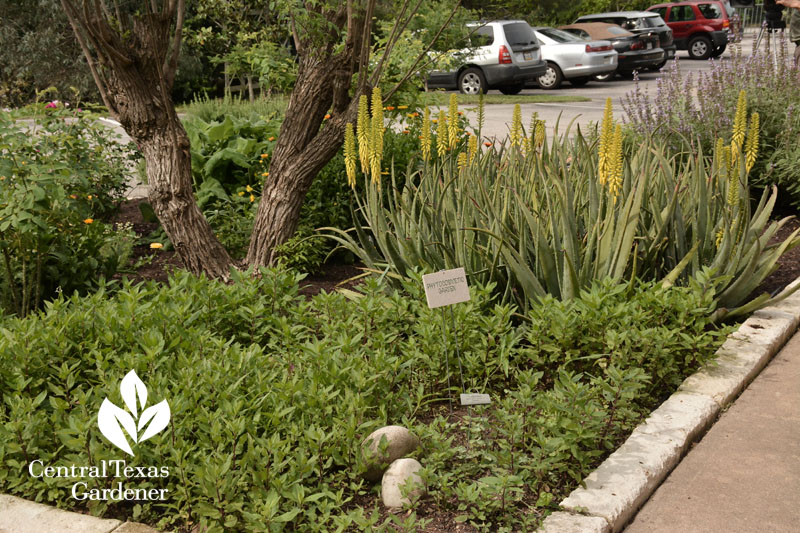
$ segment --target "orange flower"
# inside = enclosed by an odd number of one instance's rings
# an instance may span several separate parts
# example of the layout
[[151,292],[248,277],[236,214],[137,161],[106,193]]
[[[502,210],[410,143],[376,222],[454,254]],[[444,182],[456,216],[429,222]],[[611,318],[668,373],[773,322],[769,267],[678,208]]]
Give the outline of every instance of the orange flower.
[[91,224],[93,223],[93,219],[92,218],[88,218],[83,221],[86,224]]
[[150,244],[150,248],[153,249],[159,249],[163,248],[163,244],[162,243],[154,242]]
[[88,195],[87,198],[88,200],[92,200],[93,198],[93,196],[92,195]]
[[403,130],[402,133],[404,134],[408,134],[411,132],[408,130]]
[[261,159],[265,159],[270,156],[269,155],[268,153],[265,153],[261,154]]
[[385,108],[387,111],[391,111],[395,110],[395,107],[394,106],[388,106]]
[[472,134],[468,131],[464,131],[464,132],[466,136],[470,136]]
[[268,138],[268,141],[274,141],[276,138],[273,136],[272,136]]
[[262,177],[267,177],[269,176],[269,172],[264,172],[263,174],[262,172]]
[[72,199],[77,199],[77,196],[73,194],[72,194],[68,196]]
[[492,143],[487,141],[488,142],[484,142],[484,145],[488,147],[492,146]]
[[325,121],[326,120],[331,118],[331,115],[330,114],[326,114],[324,117]]
[[249,197],[251,203],[254,202],[255,198],[255,196],[251,194]]

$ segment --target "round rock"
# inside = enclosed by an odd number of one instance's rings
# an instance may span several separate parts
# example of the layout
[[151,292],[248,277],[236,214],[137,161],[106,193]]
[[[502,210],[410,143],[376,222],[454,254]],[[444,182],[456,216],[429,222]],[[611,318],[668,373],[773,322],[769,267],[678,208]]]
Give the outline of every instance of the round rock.
[[[362,448],[367,470],[364,475],[367,480],[378,481],[385,470],[391,463],[413,452],[419,445],[419,439],[406,428],[401,426],[386,426],[375,431],[366,438],[362,444]],[[385,437],[385,450],[381,444]]]
[[[425,489],[424,484],[418,472],[422,467],[420,463],[414,459],[410,458],[403,458],[395,461],[391,464],[383,476],[381,490],[382,501],[385,506],[391,508],[399,508],[410,503],[425,494]],[[406,488],[407,494],[404,498],[402,488]]]

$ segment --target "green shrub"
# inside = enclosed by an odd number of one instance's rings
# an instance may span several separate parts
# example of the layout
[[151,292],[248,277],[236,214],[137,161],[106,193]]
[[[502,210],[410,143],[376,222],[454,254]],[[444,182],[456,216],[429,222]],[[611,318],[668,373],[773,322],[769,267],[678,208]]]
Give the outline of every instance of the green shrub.
[[[487,530],[534,528],[538,520],[594,467],[683,375],[707,359],[719,342],[719,335],[705,330],[714,295],[709,289],[596,284],[579,299],[561,302],[546,298],[515,326],[513,307],[493,304],[490,288],[472,287],[472,301],[452,308],[458,330],[448,327],[448,348],[443,347],[440,311],[427,309],[417,273],[404,286],[405,292],[387,292],[377,280],[369,280],[359,293],[323,293],[308,301],[298,294],[299,275],[264,270],[259,279],[240,273],[229,286],[179,272],[167,285],[126,285],[112,296],[102,290],[88,297],[63,297],[47,304],[44,312],[25,319],[5,319],[0,340],[0,386],[5,393],[0,404],[0,491],[66,507],[78,505],[69,495],[74,480],[36,479],[28,475],[27,464],[37,458],[50,465],[83,465],[122,457],[97,431],[97,411],[104,396],[120,406],[119,380],[133,368],[146,384],[152,402],[167,399],[173,420],[165,431],[138,445],[126,464],[168,466],[170,477],[135,480],[137,488],[169,489],[167,502],[87,502],[90,512],[144,521],[166,528],[209,526],[209,531],[352,530],[391,530],[395,521],[412,530],[421,523],[415,514],[381,522],[376,488],[362,481],[361,440],[376,428],[391,423],[406,424],[423,439],[419,456],[432,500],[443,511]],[[459,344],[466,389],[491,394],[493,404],[447,418],[448,381],[459,392],[455,342]],[[114,478],[100,478],[95,487],[117,486]]]
[[116,230],[99,220],[116,209],[125,188],[125,168],[131,156],[126,148],[109,139],[106,131],[94,124],[94,119],[56,107],[29,125],[13,122],[0,115],[0,249],[2,253],[0,284],[0,299],[5,310],[21,315],[27,314],[58,291],[85,291],[95,287],[100,276],[110,277],[126,259],[133,246],[133,235],[129,227]]

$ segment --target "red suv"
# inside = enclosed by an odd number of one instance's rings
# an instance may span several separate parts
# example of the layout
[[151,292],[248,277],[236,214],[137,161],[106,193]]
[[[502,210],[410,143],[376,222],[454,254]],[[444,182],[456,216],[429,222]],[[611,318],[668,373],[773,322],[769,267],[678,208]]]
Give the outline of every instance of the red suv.
[[664,3],[651,6],[646,10],[658,13],[672,30],[675,44],[679,50],[687,50],[692,59],[703,59],[720,56],[726,49],[730,24],[730,20],[723,2],[715,0],[696,0],[690,1]]

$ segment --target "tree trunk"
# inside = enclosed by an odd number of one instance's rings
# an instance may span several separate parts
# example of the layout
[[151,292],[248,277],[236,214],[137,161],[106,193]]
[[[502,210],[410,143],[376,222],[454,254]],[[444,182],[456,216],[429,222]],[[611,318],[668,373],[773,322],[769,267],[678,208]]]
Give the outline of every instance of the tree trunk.
[[161,54],[156,61],[146,55],[154,49],[152,27],[146,24],[135,24],[133,36],[140,45],[137,50],[141,55],[131,54],[131,59],[114,61],[113,69],[108,70],[106,93],[116,112],[116,116],[124,129],[139,147],[146,161],[149,187],[149,198],[154,210],[187,269],[195,274],[205,273],[213,278],[228,278],[233,261],[217,239],[196,203],[192,187],[190,144],[188,137],[175,111],[159,71]]
[[[303,58],[299,69],[306,71],[298,75],[273,154],[269,177],[265,182],[252,233],[247,259],[248,265],[263,266],[271,264],[274,258],[274,248],[290,239],[297,227],[301,208],[306,195],[315,177],[337,152],[343,141],[345,124],[354,120],[357,107],[353,102],[334,103],[334,85],[341,82],[342,72],[339,66],[323,59]],[[335,115],[320,128],[324,115],[333,106]]]
[[212,229],[197,205],[193,194],[191,172],[190,142],[176,115],[169,126],[156,128],[140,146],[146,162],[149,187],[149,199],[157,216],[187,269],[195,274],[204,273],[214,278],[228,278],[233,261],[214,235]]

